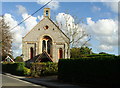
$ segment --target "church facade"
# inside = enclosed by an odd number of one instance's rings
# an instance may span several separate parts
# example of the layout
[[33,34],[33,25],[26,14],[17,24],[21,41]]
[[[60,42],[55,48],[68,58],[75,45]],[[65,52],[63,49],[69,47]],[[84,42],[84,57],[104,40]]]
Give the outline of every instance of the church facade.
[[70,40],[69,39],[59,28],[50,18],[50,8],[44,8],[44,17],[36,26],[32,28],[32,30],[25,35],[22,39],[22,53],[24,56],[24,61],[26,61],[33,58],[34,57],[38,55],[43,53],[43,52],[47,54],[50,58],[52,62],[58,62],[59,59],[64,58],[70,58],[70,49],[69,44]]

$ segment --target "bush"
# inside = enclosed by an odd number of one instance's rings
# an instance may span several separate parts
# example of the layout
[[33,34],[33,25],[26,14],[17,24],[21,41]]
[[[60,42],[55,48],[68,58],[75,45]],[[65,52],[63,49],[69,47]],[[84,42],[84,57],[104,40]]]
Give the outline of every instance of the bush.
[[24,63],[22,62],[16,63],[12,63],[4,62],[6,63],[2,63],[2,71],[5,72],[10,73],[16,75],[25,75],[29,74],[29,70],[26,68]]
[[49,62],[44,62],[40,63],[32,63],[31,66],[30,71],[31,69],[31,76],[36,77],[45,76],[52,75],[56,75],[58,71],[58,64],[57,63]]
[[17,56],[15,59],[15,62],[23,62],[24,61],[22,57],[21,56]]
[[120,84],[120,58],[116,56],[112,57],[114,56],[107,56],[105,57],[93,57],[77,59],[60,59],[58,65],[58,78],[59,80],[75,82],[86,83],[104,84]]
[[31,74],[30,69],[29,69],[26,67],[24,67],[24,75],[29,76]]
[[71,58],[78,58],[83,57],[87,55],[92,54],[92,49],[88,47],[83,47],[79,48],[71,48],[70,50]]

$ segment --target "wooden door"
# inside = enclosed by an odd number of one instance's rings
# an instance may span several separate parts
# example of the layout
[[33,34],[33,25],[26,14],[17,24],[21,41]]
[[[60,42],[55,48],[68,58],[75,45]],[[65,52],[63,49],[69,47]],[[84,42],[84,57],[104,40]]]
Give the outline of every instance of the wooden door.
[[63,58],[63,51],[61,47],[59,50],[59,59]]

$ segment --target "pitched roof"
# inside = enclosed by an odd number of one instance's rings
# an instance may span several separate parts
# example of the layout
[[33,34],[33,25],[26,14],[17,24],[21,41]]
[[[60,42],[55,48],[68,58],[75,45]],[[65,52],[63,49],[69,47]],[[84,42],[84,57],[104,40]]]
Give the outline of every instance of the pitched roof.
[[57,24],[56,24],[48,17],[44,17],[41,21],[28,32],[23,38],[25,38],[36,26],[42,21],[46,18],[47,18],[59,29],[64,36],[65,34],[66,38],[68,38],[70,41],[69,37],[67,37],[65,33],[59,28]]
[[47,62],[48,61],[53,62],[51,57],[50,56],[47,52],[43,51],[43,53],[41,54],[36,55],[36,56],[31,59],[27,60],[26,63],[37,62]]
[[37,62],[47,62],[48,61],[53,62],[52,59],[49,54],[45,51],[43,51],[43,53],[34,61]]
[[38,24],[37,23],[26,35],[22,38],[24,38],[36,27],[40,22],[44,20],[46,18],[44,18],[39,22],[38,23]]
[[9,56],[8,56],[4,59],[4,63],[5,61],[10,62],[14,62],[14,60]]
[[48,17],[49,20],[60,30],[63,34],[64,35],[70,40],[68,36],[66,36],[66,34],[61,30],[57,24],[56,24]]

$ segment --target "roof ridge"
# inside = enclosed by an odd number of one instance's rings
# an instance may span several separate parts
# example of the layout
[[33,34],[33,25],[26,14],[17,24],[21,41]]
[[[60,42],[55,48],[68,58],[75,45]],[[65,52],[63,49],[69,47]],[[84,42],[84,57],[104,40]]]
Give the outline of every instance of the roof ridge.
[[39,57],[35,60],[35,62],[39,61],[40,58],[40,61],[43,59],[41,58],[43,54],[46,54],[47,58],[51,60],[49,61],[52,61],[53,63],[53,61],[49,54],[45,51],[44,51],[39,55],[41,56],[37,56]]

